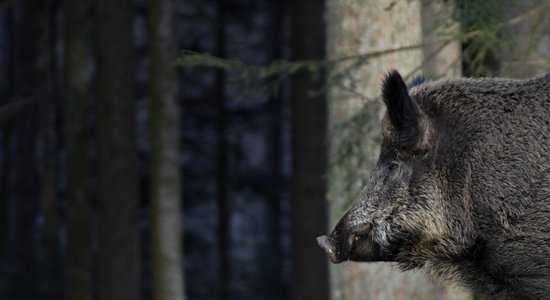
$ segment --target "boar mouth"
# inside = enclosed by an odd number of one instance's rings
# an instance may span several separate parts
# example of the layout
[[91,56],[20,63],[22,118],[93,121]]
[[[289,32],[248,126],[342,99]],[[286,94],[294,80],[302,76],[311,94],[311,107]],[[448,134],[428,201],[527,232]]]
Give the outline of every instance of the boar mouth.
[[372,260],[374,258],[375,246],[372,240],[372,224],[368,223],[359,225],[347,230],[342,230],[343,228],[342,224],[338,224],[330,236],[324,235],[317,238],[317,242],[321,248],[323,248],[333,263],[340,263],[347,260],[366,261]]

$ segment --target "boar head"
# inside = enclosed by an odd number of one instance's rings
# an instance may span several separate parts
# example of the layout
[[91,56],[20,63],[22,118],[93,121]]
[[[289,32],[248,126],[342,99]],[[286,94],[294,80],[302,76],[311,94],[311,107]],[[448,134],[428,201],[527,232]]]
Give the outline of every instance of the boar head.
[[394,261],[403,262],[404,258],[413,252],[437,242],[438,237],[444,236],[447,229],[445,225],[440,184],[434,158],[440,138],[433,119],[409,91],[398,71],[391,71],[383,81],[382,92],[387,111],[382,123],[383,141],[379,159],[367,185],[363,189],[356,203],[339,221],[330,235],[318,237],[317,242],[328,254],[332,262],[337,263],[347,260],[360,261]]

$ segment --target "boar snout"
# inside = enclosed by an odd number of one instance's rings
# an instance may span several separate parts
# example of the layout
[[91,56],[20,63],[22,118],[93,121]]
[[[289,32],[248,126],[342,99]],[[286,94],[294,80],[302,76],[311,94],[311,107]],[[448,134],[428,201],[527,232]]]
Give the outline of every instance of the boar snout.
[[325,235],[317,238],[317,241],[320,247],[323,248],[333,263],[340,263],[349,259],[354,259],[357,255],[356,251],[360,249],[362,253],[365,251],[369,252],[371,244],[370,242],[371,238],[372,224],[368,223],[362,224],[345,230],[340,222],[330,236]]
[[334,243],[330,237],[326,235],[324,235],[316,238],[318,245],[325,250],[330,259],[333,263],[339,263],[345,260],[342,257],[337,251],[335,245],[334,247]]

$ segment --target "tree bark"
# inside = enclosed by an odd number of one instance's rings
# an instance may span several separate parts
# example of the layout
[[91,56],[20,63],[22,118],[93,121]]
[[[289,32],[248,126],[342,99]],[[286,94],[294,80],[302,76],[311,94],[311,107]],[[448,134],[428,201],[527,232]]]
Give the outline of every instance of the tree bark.
[[57,101],[55,84],[57,78],[55,53],[56,29],[54,20],[56,5],[50,0],[46,0],[37,3],[37,58],[36,66],[38,82],[35,88],[41,96],[37,101],[37,106],[40,112],[39,119],[38,141],[39,145],[37,165],[40,179],[41,209],[42,225],[40,229],[39,254],[40,285],[39,289],[42,299],[58,299],[62,296],[61,287],[61,267],[60,246],[58,236],[59,227],[57,193],[57,134],[56,129]]
[[182,196],[180,166],[180,109],[177,96],[177,79],[175,65],[177,48],[176,43],[177,37],[175,27],[175,0],[151,0],[149,4],[149,24],[150,46],[150,97],[149,112],[151,152],[150,154],[151,240],[153,283],[153,299],[158,300],[185,299],[182,257],[182,221],[181,200]]
[[[326,182],[324,177],[327,170],[327,147],[326,143],[327,109],[326,100],[323,95],[311,96],[310,93],[321,90],[324,84],[323,74],[312,74],[302,70],[291,78],[291,114],[292,170],[291,223],[291,253],[292,259],[291,268],[292,272],[291,285],[292,299],[328,299],[328,271],[326,255],[316,245],[314,238],[327,230],[326,199]],[[315,0],[291,1],[291,46],[292,60],[321,60],[325,58],[324,6]]]
[[99,211],[98,219],[99,227],[99,247],[98,260],[99,300],[127,299],[141,299],[141,285],[140,250],[138,228],[139,201],[137,155],[135,129],[134,72],[132,29],[133,5],[131,0],[96,0],[95,5],[97,83],[98,127],[98,165],[99,179],[98,183]]
[[498,51],[496,57],[499,66],[496,75],[505,77],[520,78],[525,78],[547,72],[550,64],[550,5],[548,1],[528,0],[523,1],[508,1],[506,8],[503,12],[503,22],[507,24],[501,31],[499,35],[500,39],[495,47]]
[[[408,50],[396,51],[363,61],[358,60],[345,62],[332,69],[329,75],[329,97],[331,144],[330,154],[331,164],[329,191],[331,220],[332,226],[352,204],[367,180],[370,173],[376,162],[380,147],[381,134],[379,125],[385,110],[379,97],[381,79],[389,69],[397,68],[404,76],[422,68],[422,58],[421,5],[419,1],[387,1],[327,0],[328,38],[327,46],[329,59],[333,59],[372,52],[414,46]],[[447,298],[447,294],[441,295],[441,290],[427,279],[423,273],[401,272],[386,264],[350,263],[330,266],[332,299],[426,299]]]
[[[215,76],[215,90],[217,121],[217,146],[216,181],[217,189],[216,193],[217,201],[217,218],[218,222],[217,226],[218,244],[218,287],[219,299],[224,300],[230,298],[229,284],[231,271],[229,254],[230,248],[230,233],[229,228],[230,210],[230,206],[227,195],[227,155],[228,151],[227,132],[227,116],[225,104],[225,89],[226,79],[224,70],[217,70]],[[225,9],[225,0],[217,0],[217,18],[215,26],[216,34],[216,50],[218,57],[225,58],[225,45],[226,41],[225,26],[226,14]]]
[[64,106],[64,116],[65,122],[64,132],[66,147],[66,169],[67,235],[67,247],[65,260],[66,282],[65,292],[68,300],[91,300],[93,295],[92,272],[91,214],[92,215],[90,182],[91,172],[89,149],[91,145],[89,138],[89,131],[86,125],[88,112],[88,97],[91,85],[90,59],[87,49],[90,45],[89,34],[89,16],[90,2],[86,0],[67,1],[65,5],[64,61],[64,81],[65,85]]
[[459,25],[453,18],[453,8],[452,1],[445,2],[440,0],[425,0],[421,1],[422,39],[423,45],[422,49],[425,62],[423,69],[424,75],[433,80],[441,78],[460,77],[462,74],[461,45],[459,41],[454,38],[460,29]]
[[7,207],[8,215],[8,232],[6,242],[6,278],[5,283],[7,299],[34,299],[39,297],[38,291],[28,287],[35,287],[39,285],[36,236],[37,232],[36,222],[39,210],[39,187],[37,170],[36,166],[37,116],[36,106],[31,105],[37,99],[34,93],[37,82],[36,73],[36,3],[32,1],[14,1],[9,4],[9,17],[11,21],[11,30],[8,37],[10,49],[11,66],[9,75],[11,82],[8,96],[17,108],[11,112],[11,137],[9,154],[10,166],[9,174]]
[[[10,184],[10,179],[11,163],[10,154],[12,123],[11,117],[7,113],[0,115],[1,136],[0,147],[0,200],[0,232],[0,278],[0,300],[5,300],[7,288],[6,283],[8,276],[6,269],[8,253],[6,246],[9,232],[8,228],[9,222],[8,205],[11,200],[10,193],[11,189]],[[6,43],[3,47],[4,53],[2,60],[2,78],[4,82],[1,93],[2,101],[0,105],[4,108],[8,106],[13,95],[13,75],[14,57],[13,44],[14,34],[12,31],[13,25],[12,10],[9,6],[5,6],[0,9],[2,24],[2,33],[5,37]]]
[[[283,95],[284,87],[278,87],[277,91],[267,99],[267,105],[269,112],[266,134],[269,140],[269,146],[267,150],[267,162],[270,172],[276,176],[274,182],[268,186],[266,193],[267,209],[268,238],[258,252],[270,257],[270,259],[260,258],[261,263],[260,270],[272,270],[268,272],[262,272],[262,290],[266,296],[275,299],[285,299],[289,298],[288,288],[289,282],[283,271],[284,255],[282,242],[283,236],[283,225],[288,214],[283,214],[283,204],[288,199],[281,185],[276,183],[282,182],[285,176],[283,166],[283,154],[286,150],[283,146],[283,120],[284,108],[287,104]],[[268,25],[265,29],[263,43],[270,61],[283,59],[284,41],[284,25],[287,0],[272,1],[269,5],[270,16]]]

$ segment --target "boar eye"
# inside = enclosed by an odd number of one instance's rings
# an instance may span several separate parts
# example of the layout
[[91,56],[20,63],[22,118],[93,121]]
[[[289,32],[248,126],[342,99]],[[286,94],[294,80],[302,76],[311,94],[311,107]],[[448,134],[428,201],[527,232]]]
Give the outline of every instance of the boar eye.
[[391,164],[390,162],[389,169],[389,170],[393,170],[392,171],[396,169],[398,169],[396,168],[400,165],[396,162],[392,162]]

